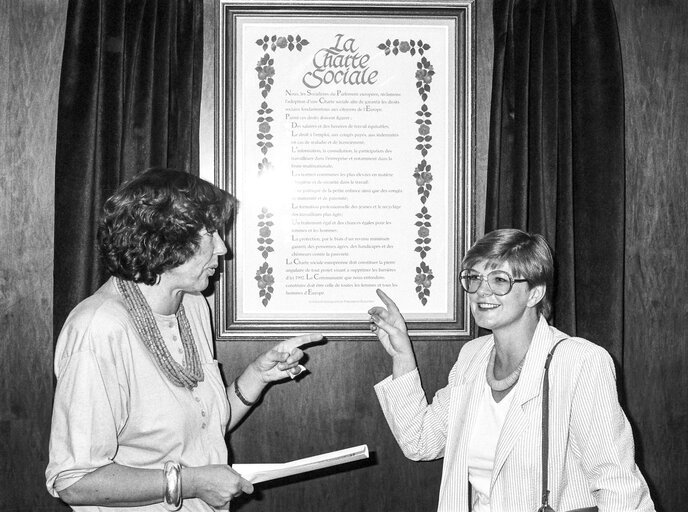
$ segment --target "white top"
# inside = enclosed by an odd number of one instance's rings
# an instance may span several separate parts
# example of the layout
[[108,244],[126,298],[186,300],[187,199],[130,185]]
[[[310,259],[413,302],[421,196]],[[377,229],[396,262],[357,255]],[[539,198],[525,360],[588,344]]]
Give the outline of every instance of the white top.
[[[55,352],[55,371],[57,378],[49,451],[49,463],[46,471],[47,489],[53,496],[95,469],[113,462],[132,467],[162,470],[165,460],[176,460],[184,466],[199,466],[211,464],[227,464],[228,458],[225,436],[230,411],[225,389],[213,352],[209,308],[203,295],[185,294],[183,302],[204,372],[204,379],[192,390],[174,385],[160,370],[137,333],[120,295],[111,279],[93,295],[78,305],[69,316],[60,334]],[[179,359],[181,344],[178,327],[174,316],[155,315],[164,339],[168,341],[171,354]],[[127,508],[74,506],[76,511],[164,511],[163,504]],[[184,511],[209,511],[214,509],[199,499],[184,500]]]
[[490,488],[498,440],[504,424],[506,416],[515,394],[513,389],[499,402],[495,402],[489,385],[485,382],[481,396],[475,424],[471,434],[468,450],[468,461],[469,481],[472,487],[472,512],[490,512]]

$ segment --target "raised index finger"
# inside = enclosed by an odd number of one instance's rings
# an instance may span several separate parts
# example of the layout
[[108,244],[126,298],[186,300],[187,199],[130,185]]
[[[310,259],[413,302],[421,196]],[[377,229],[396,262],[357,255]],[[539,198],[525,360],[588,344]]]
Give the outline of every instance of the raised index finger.
[[281,351],[290,353],[293,349],[309,343],[321,340],[323,337],[323,335],[319,333],[308,333],[288,339],[280,343],[276,348]]
[[376,292],[379,297],[385,305],[390,312],[396,314],[400,314],[399,310],[397,306],[394,301],[390,298],[381,290],[377,288]]

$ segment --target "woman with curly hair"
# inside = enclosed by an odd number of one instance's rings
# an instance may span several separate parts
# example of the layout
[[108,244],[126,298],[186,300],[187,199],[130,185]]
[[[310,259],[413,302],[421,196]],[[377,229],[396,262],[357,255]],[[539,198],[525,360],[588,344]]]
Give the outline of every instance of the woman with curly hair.
[[202,295],[227,249],[220,235],[231,218],[235,201],[230,194],[190,174],[168,169],[151,169],[126,182],[106,202],[98,233],[99,249],[111,278],[71,312],[59,336],[55,352],[56,387],[50,442],[50,458],[46,473],[48,491],[77,510],[174,510],[203,511],[227,508],[231,499],[254,488],[227,464],[226,432],[236,426],[260,397],[267,384],[300,372],[301,346],[322,339],[321,334],[308,334],[285,340],[259,356],[225,388],[214,354],[208,304]]

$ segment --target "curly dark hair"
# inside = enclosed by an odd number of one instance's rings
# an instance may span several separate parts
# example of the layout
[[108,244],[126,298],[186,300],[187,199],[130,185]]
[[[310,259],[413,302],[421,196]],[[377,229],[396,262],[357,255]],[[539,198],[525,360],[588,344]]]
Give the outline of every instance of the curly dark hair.
[[231,194],[193,175],[172,169],[152,168],[141,173],[121,185],[105,203],[98,230],[98,243],[101,256],[109,273],[120,278],[149,285],[155,284],[161,274],[186,262],[199,247],[200,233],[204,228],[210,232],[222,231],[231,221],[236,201]]

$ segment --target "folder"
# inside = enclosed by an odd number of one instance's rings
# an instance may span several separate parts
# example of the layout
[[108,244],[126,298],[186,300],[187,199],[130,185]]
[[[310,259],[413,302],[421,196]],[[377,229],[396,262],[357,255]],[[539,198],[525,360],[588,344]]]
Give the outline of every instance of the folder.
[[357,446],[284,463],[235,464],[231,467],[244,478],[252,483],[258,483],[316,470],[369,458],[369,451],[367,445]]

